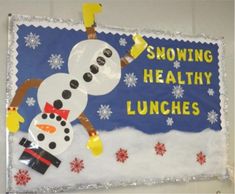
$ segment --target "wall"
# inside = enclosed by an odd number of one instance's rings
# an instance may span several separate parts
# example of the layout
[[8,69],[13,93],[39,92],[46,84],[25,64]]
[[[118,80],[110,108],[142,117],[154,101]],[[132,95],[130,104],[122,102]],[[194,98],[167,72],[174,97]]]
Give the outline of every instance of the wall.
[[[234,84],[234,36],[234,1],[232,0],[150,0],[100,0],[104,7],[103,13],[97,16],[97,21],[106,25],[123,26],[138,28],[149,28],[163,30],[173,32],[182,32],[185,34],[190,34],[197,35],[203,33],[216,37],[225,37],[226,53],[225,58],[227,73],[227,78],[226,85],[228,89],[229,107],[230,137],[229,164],[233,166],[234,119],[234,96],[233,92]],[[0,193],[4,193],[4,188],[5,182],[4,178],[5,170],[4,156],[5,152],[4,128],[5,110],[4,98],[5,92],[6,64],[7,44],[7,14],[12,13],[44,16],[79,19],[81,18],[81,6],[83,1],[77,0],[7,0],[9,1],[0,0],[0,63],[1,67],[0,76],[0,108],[1,114],[0,121],[1,125],[0,140],[1,147],[0,182]],[[233,185],[231,182],[209,181],[203,182],[194,182],[186,184],[172,184],[148,187],[141,187],[110,190],[104,192],[111,193],[217,193],[233,193]],[[100,193],[104,193],[102,190]]]

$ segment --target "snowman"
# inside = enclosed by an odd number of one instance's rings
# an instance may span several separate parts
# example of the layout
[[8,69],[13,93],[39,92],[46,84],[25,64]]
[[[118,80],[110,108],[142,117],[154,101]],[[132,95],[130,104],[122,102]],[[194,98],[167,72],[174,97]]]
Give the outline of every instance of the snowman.
[[74,46],[71,51],[68,60],[68,73],[56,73],[43,80],[38,80],[34,79],[25,81],[18,89],[8,109],[7,116],[7,127],[9,131],[13,133],[19,131],[20,123],[25,122],[23,118],[17,111],[18,107],[22,101],[28,89],[33,88],[38,88],[37,99],[41,112],[32,120],[29,129],[29,140],[24,138],[19,142],[25,149],[20,158],[20,162],[30,161],[25,164],[44,175],[48,167],[52,164],[58,168],[60,161],[55,156],[59,155],[65,151],[71,144],[73,137],[73,129],[70,123],[77,118],[87,131],[89,136],[86,148],[90,149],[93,155],[98,155],[102,153],[103,148],[101,140],[98,134],[92,124],[83,112],[87,106],[88,100],[88,95],[93,95],[97,96],[106,94],[112,91],[117,85],[121,78],[121,69],[138,57],[148,45],[140,35],[133,35],[134,44],[131,49],[124,57],[120,57],[117,51],[110,45],[106,42],[96,39],[96,34],[93,26],[87,26],[84,21],[88,37],[88,40],[81,41]]

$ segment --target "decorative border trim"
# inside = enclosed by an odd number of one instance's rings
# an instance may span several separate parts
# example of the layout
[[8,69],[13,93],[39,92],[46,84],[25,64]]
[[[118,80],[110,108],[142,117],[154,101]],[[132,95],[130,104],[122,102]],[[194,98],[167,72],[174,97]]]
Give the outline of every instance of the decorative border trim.
[[[227,130],[228,126],[228,122],[226,119],[228,112],[228,99],[225,87],[225,79],[226,77],[224,59],[224,38],[214,38],[203,34],[195,36],[182,34],[183,33],[173,33],[155,30],[143,29],[144,30],[113,27],[97,24],[96,31],[100,32],[124,35],[129,35],[137,33],[144,35],[146,37],[161,38],[175,40],[188,40],[189,42],[214,44],[218,45],[219,72],[220,90],[220,106],[222,134],[225,138],[227,151],[226,152],[227,157],[226,160],[226,164],[228,164],[228,152],[229,148],[228,139],[229,135]],[[80,30],[85,31],[85,29],[82,22],[70,19],[59,19],[46,17],[19,15],[9,15],[8,38],[7,73],[6,107],[8,107],[9,103],[14,95],[17,88],[16,85],[17,79],[16,75],[17,71],[16,64],[18,63],[17,58],[17,48],[18,46],[17,41],[18,37],[17,33],[18,29],[18,25],[24,24],[24,25],[28,26],[32,25],[36,27],[47,27],[71,30]],[[205,175],[180,178],[180,177],[160,179],[152,179],[132,180],[125,182],[121,181],[115,182],[108,182],[101,184],[94,184],[84,185],[78,184],[73,186],[51,187],[52,188],[42,187],[35,190],[25,191],[23,193],[34,193],[41,192],[39,193],[56,192],[68,192],[80,190],[84,190],[105,188],[106,189],[114,187],[121,187],[143,185],[152,185],[164,183],[173,183],[195,181],[215,179],[226,180],[232,172],[228,172],[230,166],[226,166],[227,171],[225,175],[217,174]],[[13,183],[11,179],[12,175],[11,171],[12,167],[12,149],[13,135],[9,133],[6,134],[7,144],[7,163],[8,167],[7,174],[7,189],[10,193],[19,192],[13,190],[12,187]]]

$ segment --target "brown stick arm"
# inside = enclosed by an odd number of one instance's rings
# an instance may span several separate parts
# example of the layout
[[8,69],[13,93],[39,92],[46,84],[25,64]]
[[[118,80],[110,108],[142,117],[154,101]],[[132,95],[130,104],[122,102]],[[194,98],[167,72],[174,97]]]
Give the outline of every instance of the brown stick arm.
[[96,34],[95,27],[87,27],[86,30],[87,35],[88,39],[96,39]]
[[95,129],[92,124],[84,113],[82,113],[78,118],[80,122],[85,128],[87,132],[89,135],[89,136],[93,136],[97,134],[96,130]]
[[121,59],[121,67],[124,68],[125,67],[133,61],[135,59],[128,53],[123,57]]
[[38,88],[42,82],[43,80],[34,79],[32,80],[27,80],[18,88],[14,97],[10,105],[10,107],[18,107],[21,103],[27,91],[31,88]]

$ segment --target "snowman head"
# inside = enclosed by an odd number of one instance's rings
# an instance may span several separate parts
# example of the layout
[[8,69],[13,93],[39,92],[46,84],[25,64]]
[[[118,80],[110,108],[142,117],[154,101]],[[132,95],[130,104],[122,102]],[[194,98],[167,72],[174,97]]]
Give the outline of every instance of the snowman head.
[[45,150],[54,155],[58,155],[65,151],[71,144],[73,137],[73,130],[71,124],[65,120],[60,116],[54,113],[41,113],[35,117],[32,121],[29,127],[29,138],[33,140],[38,145]]
[[121,71],[120,58],[118,53],[112,46],[105,42],[100,40],[86,40],[80,42],[73,47],[70,53],[68,63],[68,67],[69,73],[73,75],[79,80],[80,80],[81,84],[85,86],[88,94],[95,95],[103,95],[108,93],[114,89],[119,82],[121,77]]
[[71,75],[63,73],[57,73],[45,79],[39,87],[37,96],[39,105],[42,111],[44,110],[46,105],[48,104],[61,111],[67,114],[66,120],[72,121],[76,119],[84,110],[87,104],[87,93],[85,89],[81,84],[78,79],[77,79]]

